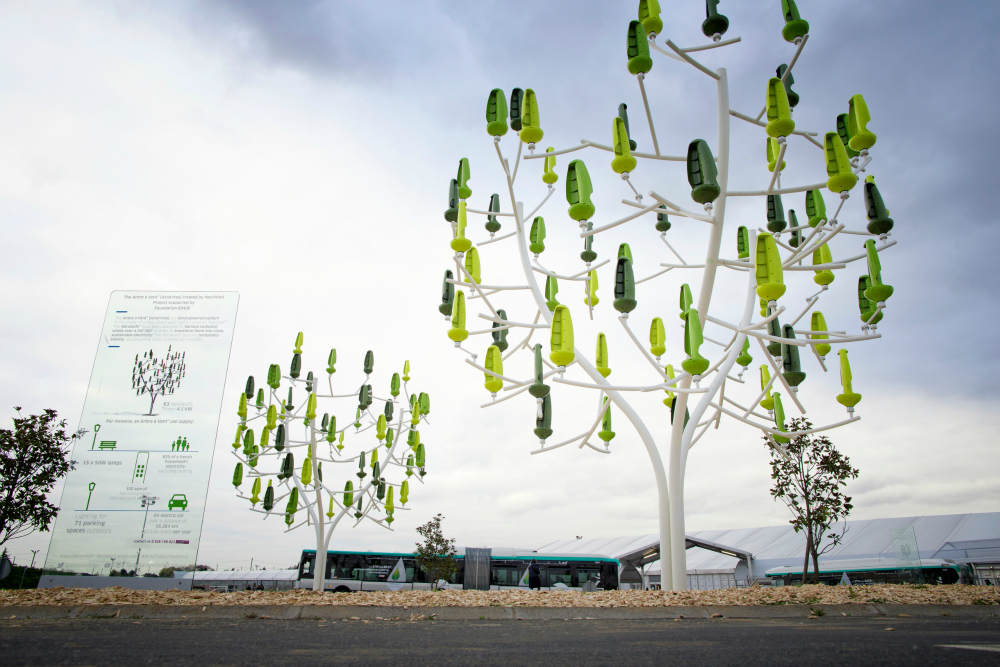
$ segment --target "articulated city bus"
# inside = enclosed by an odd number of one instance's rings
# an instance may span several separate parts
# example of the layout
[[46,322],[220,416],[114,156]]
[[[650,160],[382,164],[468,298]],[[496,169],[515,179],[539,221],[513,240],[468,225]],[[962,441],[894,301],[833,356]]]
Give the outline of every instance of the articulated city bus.
[[[490,559],[489,589],[494,590],[527,589],[527,569],[533,557],[538,561],[542,589],[608,590],[617,589],[619,564],[617,560],[597,555],[580,555],[536,554],[531,552],[494,549]],[[417,565],[415,553],[328,551],[324,590],[336,592],[388,590],[387,578],[402,558],[406,574],[402,589],[427,590],[432,585],[425,571]],[[316,550],[304,550],[301,555],[297,588],[312,588],[316,563]],[[456,559],[456,574],[446,583],[449,588],[462,589],[466,587],[465,557],[459,554]]]
[[[821,584],[836,585],[847,579],[854,585],[913,583],[940,584],[972,583],[969,567],[940,559],[922,559],[920,567],[901,570],[894,559],[869,559],[837,560],[819,561],[819,579]],[[774,567],[765,573],[767,578],[771,580],[773,585],[788,585],[799,583],[802,577],[802,567]],[[809,580],[812,581],[812,573],[810,569]]]

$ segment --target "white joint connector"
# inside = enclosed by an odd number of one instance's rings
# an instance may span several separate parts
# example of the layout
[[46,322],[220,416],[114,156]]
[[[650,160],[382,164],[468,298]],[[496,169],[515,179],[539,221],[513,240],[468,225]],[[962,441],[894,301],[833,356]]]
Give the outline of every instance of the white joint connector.
[[712,38],[715,43],[719,42],[723,36],[719,33],[715,33]]
[[712,202],[708,202],[704,204],[704,208],[706,212],[710,212],[713,210],[713,206]]

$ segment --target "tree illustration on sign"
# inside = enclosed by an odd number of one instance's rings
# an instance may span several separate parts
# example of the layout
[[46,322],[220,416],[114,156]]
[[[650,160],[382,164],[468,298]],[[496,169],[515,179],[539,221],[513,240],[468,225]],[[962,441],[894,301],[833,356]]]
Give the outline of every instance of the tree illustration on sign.
[[[686,588],[684,483],[688,454],[706,432],[727,417],[760,430],[780,452],[791,439],[856,422],[861,395],[854,392],[846,344],[881,338],[877,330],[893,288],[884,282],[880,253],[897,243],[888,239],[894,224],[871,174],[858,183],[871,161],[876,135],[866,127],[871,119],[864,97],[853,94],[841,115],[829,114],[831,130],[823,135],[797,127],[791,111],[800,102],[791,73],[810,36],[794,0],[781,0],[784,40],[795,49],[787,63],[759,75],[763,107],[755,116],[732,108],[726,68],[710,69],[697,60],[706,51],[738,44],[742,38],[722,39],[730,20],[718,12],[718,0],[707,0],[702,32],[712,42],[681,49],[672,40],[656,41],[664,31],[658,0],[640,0],[637,19],[628,23],[622,65],[636,78],[652,149],[642,153],[630,129],[626,104],[609,105],[610,142],[583,140],[566,148],[535,151],[543,137],[536,91],[514,87],[509,100],[502,89],[491,90],[486,104],[486,130],[496,150],[505,211],[497,192],[472,209],[471,166],[463,157],[451,185],[445,218],[450,224],[454,265],[445,272],[440,311],[450,323],[447,336],[484,378],[490,407],[528,392],[540,454],[572,444],[602,453],[611,452],[613,409],[630,421],[648,455],[656,486],[663,586],[678,590]],[[661,152],[644,83],[654,64],[653,51],[694,75],[689,104],[705,83],[714,90],[718,134],[713,146],[702,138],[687,138],[670,154]],[[557,157],[580,150],[610,152],[610,169],[621,178],[628,213],[615,220],[601,221],[595,208],[593,183],[583,159],[570,160],[565,174],[568,223],[538,215],[555,192]],[[827,356],[835,346],[843,391],[835,398],[847,411],[847,419],[803,430],[786,422],[785,407],[807,413],[799,394],[807,375],[800,351],[811,352],[818,370],[827,371]],[[574,300],[575,309],[592,320],[603,314],[633,342],[638,363],[621,367],[622,380],[610,382],[612,352],[605,329],[597,331],[590,358],[575,345],[573,314],[559,291],[559,282],[578,286],[583,308]],[[730,188],[730,117],[760,129],[764,159],[739,172],[758,175],[760,184],[751,189]],[[591,390],[596,414],[579,430],[551,443],[556,387],[562,392]],[[857,335],[830,326],[816,306],[822,298],[858,301],[862,329]],[[608,245],[602,260],[598,243],[623,224],[637,225],[652,217],[650,241],[633,250],[627,243]],[[582,267],[559,269],[540,259],[561,237],[581,246]],[[737,306],[712,302],[719,267],[747,279],[735,291]],[[488,254],[500,255],[494,266],[520,268],[524,281],[509,285],[486,279]],[[734,196],[759,201],[758,213],[733,223],[726,219],[726,202]],[[646,169],[650,164],[679,167],[676,177],[640,195],[639,180],[653,177]],[[792,169],[806,164],[825,170],[827,181],[783,185]],[[640,415],[638,394],[665,392],[664,406]],[[762,356],[759,392],[742,378],[755,354]],[[483,215],[489,238],[473,243],[468,216]],[[487,327],[469,332],[466,312],[477,302]],[[650,324],[648,348],[629,325],[637,316]],[[804,196],[801,222],[781,199],[791,195]],[[702,256],[689,262],[684,244],[699,233],[707,239],[694,250]],[[537,187],[538,205],[527,209],[517,191]],[[513,129],[517,157],[505,158],[502,139]],[[859,211],[843,209],[856,185],[861,192]],[[833,283],[839,272],[861,264],[860,276]],[[678,274],[699,277],[667,288],[661,283]],[[613,286],[613,299],[597,297],[600,281]],[[785,275],[806,278],[788,294]],[[525,182],[531,163],[544,186]],[[674,202],[687,195],[697,205],[688,209]],[[693,233],[680,238],[672,226],[686,225]],[[508,343],[508,332],[522,330],[524,338]],[[532,340],[544,336],[548,351]],[[848,225],[864,216],[867,226]],[[802,296],[804,308],[791,303]],[[505,219],[514,224],[503,234]]]
[[172,351],[172,346],[168,346],[168,350],[165,356],[159,358],[151,348],[148,353],[136,354],[132,377],[132,389],[136,390],[136,396],[149,396],[150,402],[148,415],[152,415],[155,403],[159,396],[173,394],[186,374],[185,352],[178,352]]

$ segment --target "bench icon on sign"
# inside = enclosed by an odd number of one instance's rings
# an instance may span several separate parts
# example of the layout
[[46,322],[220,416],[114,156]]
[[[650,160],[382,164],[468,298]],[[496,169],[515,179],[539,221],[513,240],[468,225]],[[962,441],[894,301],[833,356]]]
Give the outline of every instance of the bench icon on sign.
[[111,450],[115,450],[116,448],[117,441],[100,441],[98,448],[100,450],[107,451]]

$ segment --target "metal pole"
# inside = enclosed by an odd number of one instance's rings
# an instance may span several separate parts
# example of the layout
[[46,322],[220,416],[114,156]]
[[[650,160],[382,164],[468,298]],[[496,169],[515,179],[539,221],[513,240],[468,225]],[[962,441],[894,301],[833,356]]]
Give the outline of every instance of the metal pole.
[[[715,280],[724,224],[729,164],[729,99],[727,74],[725,68],[718,68],[717,73],[718,141],[718,177],[721,193],[713,207],[713,225],[710,236],[697,306],[700,319],[703,325],[708,314]],[[684,470],[685,466],[684,447],[684,417],[687,412],[688,394],[682,393],[677,396],[668,462],[669,472],[671,541],[670,546],[672,566],[669,570],[661,564],[661,572],[671,572],[670,586],[672,590],[686,590],[686,556],[684,506]],[[690,377],[681,381],[682,388],[690,388]],[[692,429],[698,421],[693,419]],[[661,544],[661,554],[665,551]]]

